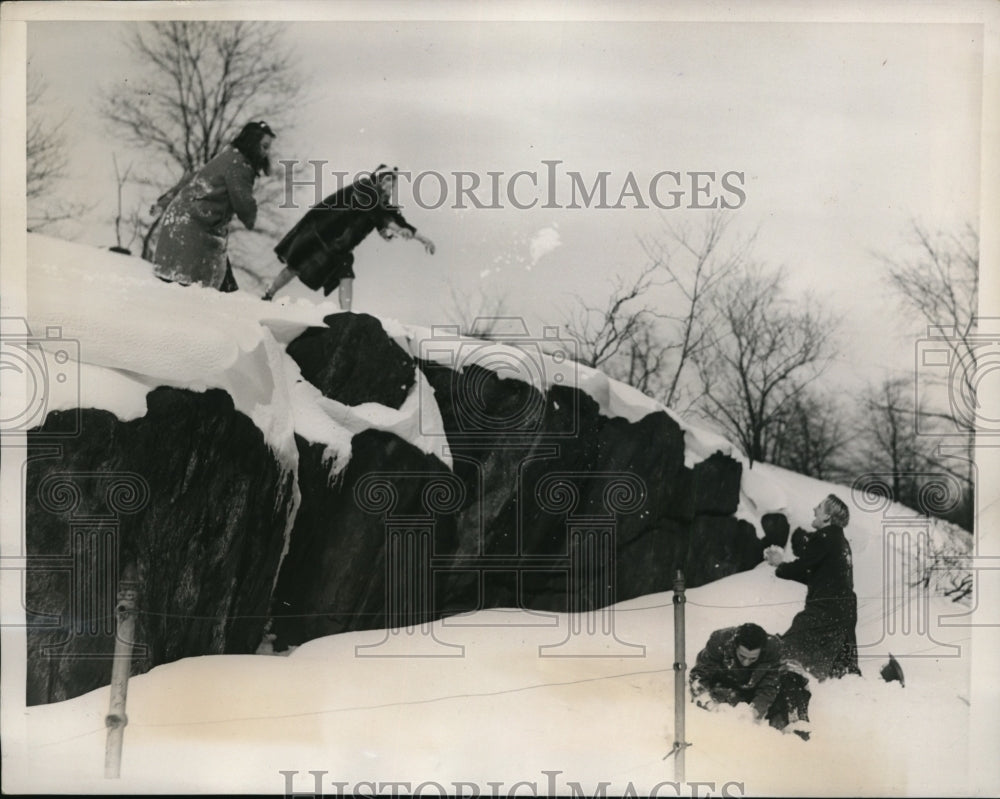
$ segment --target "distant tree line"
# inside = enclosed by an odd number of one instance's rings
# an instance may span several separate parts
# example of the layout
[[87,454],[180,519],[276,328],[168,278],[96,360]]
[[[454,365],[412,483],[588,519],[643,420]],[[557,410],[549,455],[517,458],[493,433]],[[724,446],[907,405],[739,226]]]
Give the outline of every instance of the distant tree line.
[[[710,423],[739,445],[751,464],[764,461],[822,480],[851,484],[865,475],[875,476],[865,486],[914,509],[973,529],[975,479],[973,461],[975,422],[976,319],[978,296],[978,236],[970,226],[957,233],[935,233],[913,222],[911,256],[874,255],[882,263],[885,280],[909,318],[915,311],[926,324],[944,329],[940,343],[949,350],[952,365],[947,393],[960,400],[932,408],[918,385],[918,374],[894,375],[869,384],[858,396],[850,396],[822,381],[838,351],[839,322],[814,297],[788,297],[784,270],[768,268],[752,259],[754,236],[738,241],[727,236],[732,217],[712,216],[699,232],[671,226],[656,240],[644,242],[649,259],[633,279],[615,278],[605,303],[589,304],[578,298],[564,325],[580,344],[581,363],[598,368],[676,409]],[[943,484],[950,488],[948,502],[939,495]]]

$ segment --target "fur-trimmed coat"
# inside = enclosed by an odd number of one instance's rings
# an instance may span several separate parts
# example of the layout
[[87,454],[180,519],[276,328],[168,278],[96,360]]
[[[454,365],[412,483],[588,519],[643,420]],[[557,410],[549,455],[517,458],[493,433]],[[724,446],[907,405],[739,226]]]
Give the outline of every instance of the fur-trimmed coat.
[[253,188],[256,176],[253,168],[245,156],[230,145],[225,148],[194,175],[173,198],[163,216],[159,235],[153,255],[156,275],[164,279],[185,284],[198,283],[220,289],[226,276],[228,227],[235,214],[248,229],[253,229],[257,214],[257,204],[253,197]]

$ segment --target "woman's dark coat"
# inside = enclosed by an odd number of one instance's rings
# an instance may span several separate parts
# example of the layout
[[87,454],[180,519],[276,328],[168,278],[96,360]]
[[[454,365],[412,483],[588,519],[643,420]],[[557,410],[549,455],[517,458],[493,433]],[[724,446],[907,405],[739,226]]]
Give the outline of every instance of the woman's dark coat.
[[857,599],[854,592],[851,548],[841,527],[832,525],[793,539],[797,560],[779,564],[775,570],[778,577],[795,580],[808,586],[805,608],[795,616],[789,629],[781,636],[786,659],[796,660],[817,678],[840,677],[848,673],[860,674],[857,659],[856,627],[857,621]]
[[408,223],[397,208],[385,201],[372,179],[365,177],[331,195],[309,210],[303,217],[283,238],[275,248],[278,258],[312,290],[322,287],[327,295],[338,285],[341,278],[354,278],[352,250],[374,230],[378,230],[386,238],[390,222],[416,233],[416,229]]

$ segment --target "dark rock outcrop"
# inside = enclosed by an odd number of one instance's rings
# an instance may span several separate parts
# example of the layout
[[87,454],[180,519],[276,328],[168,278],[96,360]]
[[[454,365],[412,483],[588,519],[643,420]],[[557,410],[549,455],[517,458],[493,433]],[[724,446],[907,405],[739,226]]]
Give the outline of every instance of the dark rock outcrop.
[[764,541],[758,539],[753,525],[748,522],[730,517],[701,516],[695,519],[688,537],[689,544],[684,564],[684,572],[688,586],[698,586],[756,566],[763,560]]
[[[306,378],[332,399],[350,405],[373,401],[399,409],[421,370],[433,389],[444,428],[436,453],[448,450],[454,467],[387,432],[368,430],[354,435],[350,463],[332,478],[323,445],[297,438],[298,474],[285,474],[252,422],[237,411],[227,393],[158,389],[147,395],[148,414],[126,423],[101,410],[49,415],[44,427],[29,434],[28,511],[29,703],[57,701],[108,683],[114,632],[108,612],[124,564],[135,564],[142,592],[137,639],[143,648],[132,671],[193,655],[254,652],[269,621],[279,649],[324,635],[360,629],[405,627],[456,613],[498,606],[575,612],[670,588],[678,568],[692,587],[758,565],[764,545],[752,526],[733,517],[739,502],[741,464],[719,453],[689,469],[684,466],[684,432],[667,412],[653,412],[636,421],[604,416],[592,396],[566,383],[541,390],[473,363],[461,368],[412,358],[387,337],[377,319],[339,313],[326,318],[327,328],[310,328],[287,347]],[[75,423],[80,429],[56,450],[46,450],[47,436]],[[131,500],[112,499],[107,482],[131,479]],[[292,479],[297,479],[301,501],[292,520]],[[420,426],[427,435],[440,434],[436,425]],[[290,525],[288,552],[280,557]]]
[[[386,562],[386,549],[395,546],[393,519],[405,519],[398,531],[407,546],[406,530],[419,531],[409,538],[419,540],[421,530],[427,529],[430,551],[454,552],[456,544],[454,512],[436,512],[425,496],[426,486],[455,480],[445,465],[391,434],[369,429],[353,437],[351,461],[331,485],[328,465],[323,460],[323,447],[297,438],[300,455],[299,478],[301,501],[274,597],[274,628],[276,649],[319,637],[351,630],[387,627],[389,610]],[[405,603],[406,618],[391,618],[396,625],[428,622],[435,614],[425,596]],[[411,553],[410,565],[415,565],[418,553]]]
[[[148,413],[142,418],[122,423],[107,411],[87,410],[72,414],[52,413],[29,440],[26,492],[28,651],[27,702],[31,704],[67,699],[108,683],[114,646],[113,602],[125,564],[135,564],[141,588],[133,673],[184,657],[220,653],[252,653],[258,645],[267,619],[271,592],[284,541],[293,476],[280,468],[258,428],[235,408],[228,394],[218,389],[202,393],[160,387],[147,395]],[[76,432],[53,450],[43,441],[68,423]]]
[[742,471],[742,463],[717,451],[706,459],[696,464],[693,469],[693,491],[694,515],[727,516],[736,512],[739,501],[739,493]]
[[327,316],[324,321],[328,327],[309,328],[288,345],[287,352],[298,364],[304,378],[321,390],[324,396],[351,406],[373,401],[397,409],[402,405],[415,379],[414,360],[386,335],[379,320],[367,314],[340,313]]

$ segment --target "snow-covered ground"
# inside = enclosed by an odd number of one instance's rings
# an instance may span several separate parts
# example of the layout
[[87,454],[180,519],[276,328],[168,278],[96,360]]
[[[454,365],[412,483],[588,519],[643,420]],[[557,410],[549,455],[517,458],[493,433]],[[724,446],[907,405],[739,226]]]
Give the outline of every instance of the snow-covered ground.
[[[314,771],[322,771],[322,792],[333,796],[339,790],[392,795],[382,783],[403,782],[399,795],[412,795],[421,783],[439,783],[449,794],[464,792],[507,795],[519,780],[537,784],[538,795],[548,795],[551,778],[561,793],[571,793],[573,781],[590,797],[604,781],[610,794],[648,795],[658,783],[674,780],[674,762],[664,759],[674,739],[673,607],[669,593],[627,601],[593,621],[613,624],[613,637],[588,632],[591,657],[558,657],[570,634],[570,617],[503,609],[447,619],[411,633],[371,631],[309,641],[286,657],[226,656],[194,658],[159,667],[130,681],[121,780],[103,780],[107,687],[63,703],[28,708],[22,717],[27,744],[9,764],[4,786],[16,791],[26,778],[34,790],[141,792],[282,792],[288,779],[296,792],[314,792]],[[863,676],[814,684],[811,710],[814,732],[809,743],[751,722],[744,706],[710,714],[687,703],[686,782],[712,782],[717,797],[728,782],[728,795],[961,795],[966,784],[970,702],[968,627],[932,628],[878,644],[884,633],[877,524],[862,517],[848,527],[856,550]],[[784,631],[804,600],[803,587],[777,578],[764,563],[756,569],[687,592],[686,640],[688,665],[713,629],[753,619],[772,632]],[[902,662],[907,685],[883,682],[878,673],[889,649]],[[434,644],[449,657],[378,657],[392,645],[426,653]],[[958,610],[954,604],[935,599],[930,606],[930,619]],[[435,785],[426,785],[422,795],[440,795]],[[659,795],[677,795],[671,786],[662,786]],[[531,787],[520,787],[514,795],[532,795]]]
[[[515,795],[582,792],[645,795],[674,777],[673,759],[663,760],[674,739],[673,607],[669,593],[632,599],[593,619],[503,609],[447,619],[418,632],[358,632],[309,642],[285,657],[216,655],[163,665],[131,681],[121,780],[102,779],[108,688],[65,702],[24,709],[4,684],[4,789],[61,792],[313,792],[315,771],[322,791],[396,795],[449,793]],[[744,473],[740,515],[753,521],[769,511],[785,511],[793,526],[807,526],[815,502],[834,490],[853,506],[847,533],[853,547],[863,676],[814,685],[811,742],[752,724],[740,707],[709,714],[688,704],[685,793],[705,795],[960,795],[983,776],[969,775],[970,714],[976,700],[970,683],[970,628],[962,617],[970,608],[905,592],[907,549],[952,533],[896,506],[860,511],[847,490],[759,463]],[[432,400],[424,380],[399,411],[378,406],[349,408],[319,396],[280,346],[336,309],[333,303],[266,304],[246,294],[227,295],[159,283],[143,261],[38,236],[29,236],[29,318],[33,333],[58,325],[64,338],[80,340],[80,378],[52,391],[48,407],[107,407],[125,420],[145,413],[144,393],[156,385],[224,388],[263,431],[277,456],[294,467],[294,431],[328,445],[334,470],[348,459],[350,436],[367,425],[389,429],[430,451],[440,439],[415,419]],[[755,569],[687,592],[687,664],[714,629],[749,620],[781,633],[804,603],[804,587],[777,579],[764,563]],[[575,383],[596,398],[605,414],[635,419],[661,407],[643,395],[580,366]],[[729,445],[721,437],[683,423],[689,465]],[[428,332],[387,320],[386,331],[418,357],[427,357]],[[891,651],[906,672],[906,686],[883,682],[877,673]],[[544,354],[544,380],[553,382],[569,365]],[[561,657],[580,637],[590,657]],[[658,795],[678,795],[669,784]],[[614,635],[598,634],[613,622]]]

